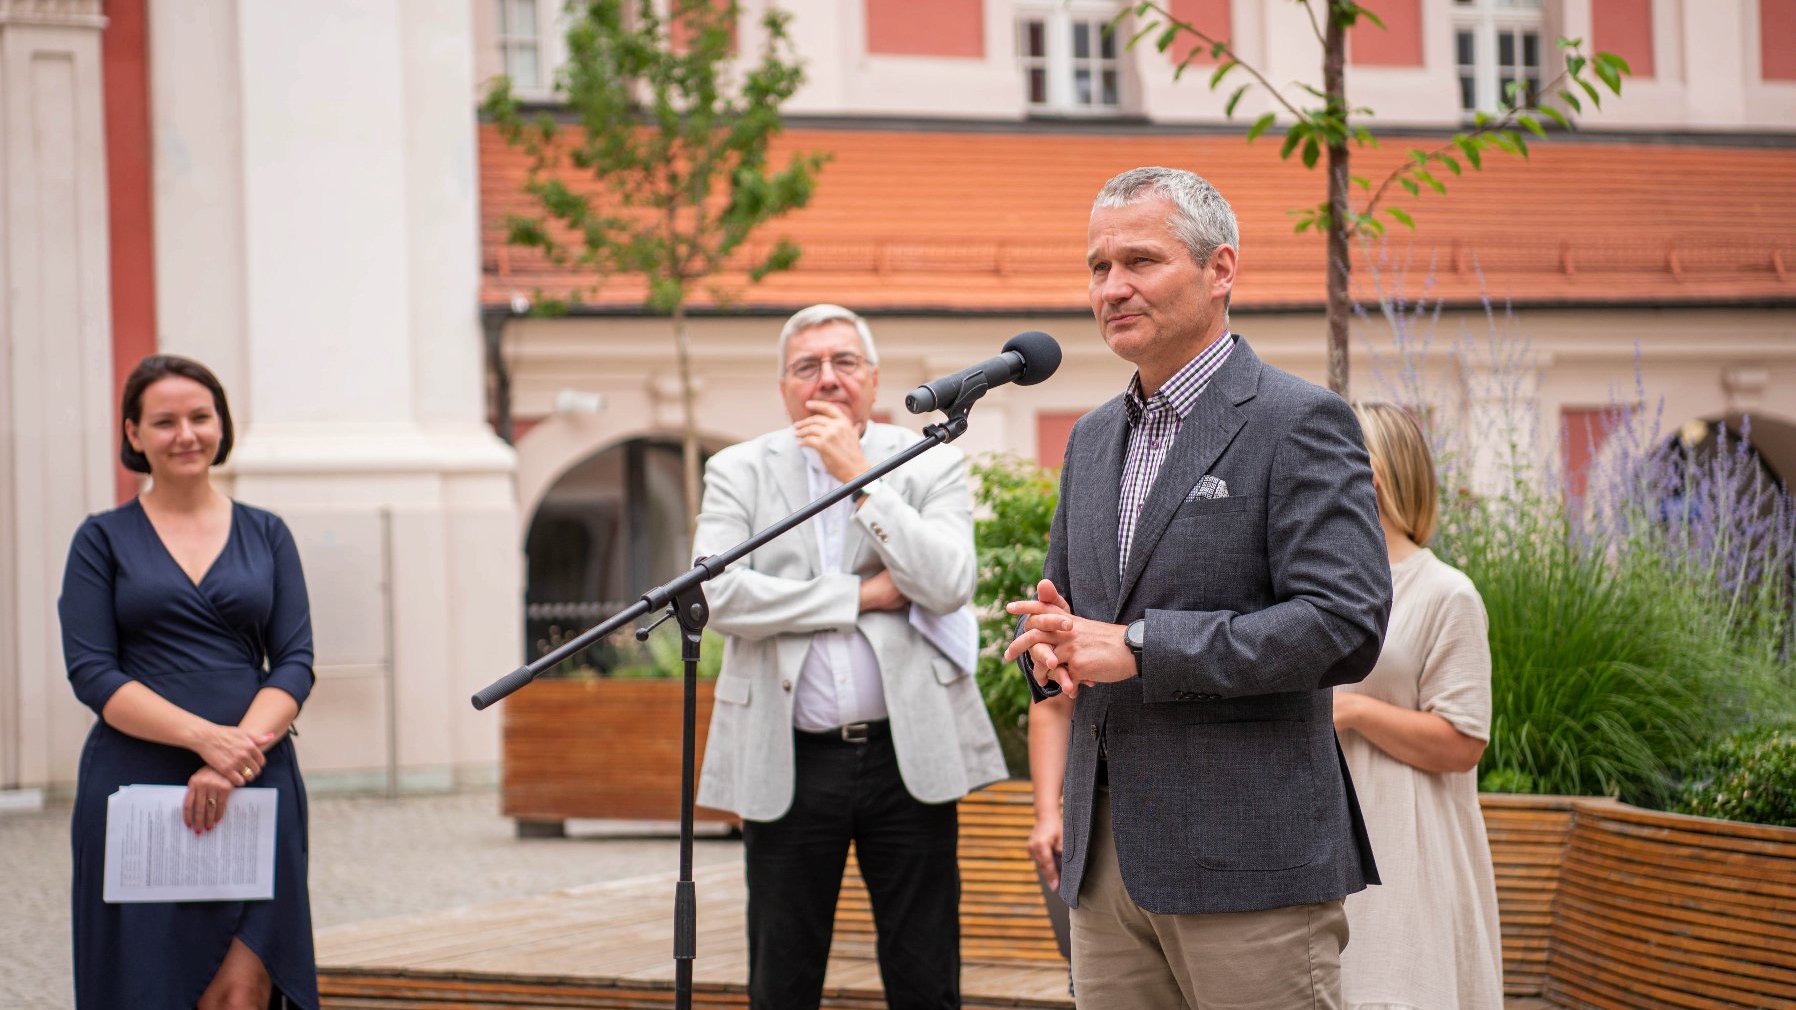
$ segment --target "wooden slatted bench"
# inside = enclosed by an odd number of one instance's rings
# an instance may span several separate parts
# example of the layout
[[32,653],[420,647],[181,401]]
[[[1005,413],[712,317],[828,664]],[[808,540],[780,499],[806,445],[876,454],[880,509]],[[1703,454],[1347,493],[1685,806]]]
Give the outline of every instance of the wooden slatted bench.
[[1537,996],[1543,992],[1546,981],[1555,900],[1561,883],[1561,869],[1573,824],[1572,798],[1481,794],[1480,799],[1492,856],[1498,898],[1506,996]]
[[[992,784],[961,801],[959,813],[959,849],[962,885],[961,905],[962,961],[1029,964],[1059,963],[1063,960],[1048,917],[1039,878],[1025,848],[1034,820],[1030,783],[1013,780]],[[875,935],[869,898],[851,855],[837,912],[833,949],[855,956],[874,958]]]
[[1556,906],[1545,995],[1564,1007],[1590,1010],[1796,1008],[1796,830],[1650,811],[1598,799],[1573,802],[1574,823]]
[[[962,874],[962,952],[964,961],[1037,964],[1062,960],[1034,867],[1025,849],[1034,819],[1029,782],[1006,780],[969,795],[960,806],[960,847]],[[1496,872],[1505,966],[1506,995],[1517,997],[1540,995],[1545,985],[1553,902],[1573,818],[1571,798],[1489,795],[1481,796]],[[857,956],[874,957],[875,936],[869,899],[851,858],[836,918],[835,948]]]
[[[1481,801],[1495,868],[1505,968],[1505,994],[1511,998],[1542,996],[1572,1010],[1731,1010],[1796,1009],[1796,829],[1751,825],[1649,811],[1602,799],[1482,794]],[[968,962],[1041,963],[1060,957],[1026,845],[1033,818],[1027,782],[1004,782],[969,796],[961,805],[963,958]],[[863,957],[873,957],[874,935],[868,898],[852,865],[837,915],[837,943]]]

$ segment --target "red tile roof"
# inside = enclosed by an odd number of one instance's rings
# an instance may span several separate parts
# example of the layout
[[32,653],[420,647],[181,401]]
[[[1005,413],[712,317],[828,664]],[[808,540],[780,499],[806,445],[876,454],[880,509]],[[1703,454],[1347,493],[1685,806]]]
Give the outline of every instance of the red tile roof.
[[[1048,132],[912,132],[895,129],[834,130],[793,129],[781,138],[774,160],[795,149],[832,152],[810,207],[767,225],[756,242],[788,235],[804,249],[798,268],[746,287],[739,275],[723,278],[738,308],[789,309],[825,299],[871,310],[1079,311],[1085,309],[1084,227],[1094,193],[1116,171],[1145,163],[1192,168],[1212,180],[1238,212],[1243,239],[1242,272],[1232,304],[1244,309],[1315,308],[1323,303],[1323,242],[1312,233],[1293,234],[1289,210],[1322,199],[1323,175],[1277,159],[1275,137],[1248,146],[1237,137]],[[1493,153],[1482,172],[1448,180],[1447,195],[1395,196],[1418,222],[1416,233],[1394,225],[1384,249],[1356,252],[1356,295],[1369,295],[1367,257],[1392,263],[1387,276],[1405,275],[1408,292],[1468,303],[1483,295],[1530,304],[1796,302],[1796,149],[1607,142],[1587,139],[1534,143],[1530,161]],[[521,190],[528,159],[487,126],[480,131],[485,302],[504,303],[512,293],[581,294],[586,304],[623,309],[642,304],[641,278],[619,277],[599,287],[594,274],[551,266],[539,254],[504,244],[504,216],[533,210]],[[1438,141],[1393,137],[1381,149],[1355,157],[1354,172],[1377,181],[1413,146],[1433,147]],[[701,291],[692,305],[717,304]]]

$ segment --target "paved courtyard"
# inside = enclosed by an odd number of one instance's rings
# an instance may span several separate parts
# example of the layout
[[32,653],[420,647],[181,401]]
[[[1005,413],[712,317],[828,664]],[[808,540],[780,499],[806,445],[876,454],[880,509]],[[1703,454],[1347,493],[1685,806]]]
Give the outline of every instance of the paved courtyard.
[[[311,801],[311,898],[316,929],[393,915],[420,913],[529,895],[573,886],[677,871],[677,844],[669,838],[578,837],[562,839],[517,839],[510,820],[499,816],[497,793],[482,792],[404,797],[396,801],[370,797],[314,796]],[[10,1010],[65,1010],[73,1005],[68,900],[70,876],[66,802],[36,813],[0,814],[0,879],[9,892],[0,919],[0,1006]],[[732,840],[700,838],[695,853],[696,865],[740,861],[740,845]]]

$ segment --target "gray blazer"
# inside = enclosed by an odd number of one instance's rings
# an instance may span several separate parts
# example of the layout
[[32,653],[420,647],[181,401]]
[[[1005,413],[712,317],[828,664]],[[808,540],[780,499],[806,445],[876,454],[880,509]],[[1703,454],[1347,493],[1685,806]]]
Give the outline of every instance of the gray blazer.
[[1080,418],[1069,438],[1045,571],[1079,615],[1115,624],[1146,620],[1142,676],[1078,692],[1065,780],[1062,897],[1075,906],[1086,865],[1098,756],[1107,760],[1114,839],[1125,886],[1137,905],[1160,914],[1246,911],[1333,900],[1377,882],[1376,869],[1348,772],[1334,736],[1331,687],[1365,678],[1379,654],[1393,592],[1366,453],[1353,411],[1338,396],[1263,363],[1242,340],[1186,417],[1143,507],[1126,571],[1118,574],[1119,490],[1129,427],[1121,396]]
[[[888,568],[898,588],[916,604],[936,613],[951,612],[970,601],[977,576],[966,462],[959,449],[941,445],[890,474],[856,511],[846,535],[847,572],[822,572],[814,528],[804,525],[738,562],[705,587],[713,628],[727,635],[697,802],[760,822],[779,819],[791,806],[794,780],[793,695],[813,631],[860,629],[877,655],[900,773],[910,793],[923,802],[947,802],[1006,775],[998,741],[973,677],[962,673],[910,626],[907,610],[858,612],[859,579]],[[709,462],[694,554],[716,554],[789,514],[810,500],[806,466],[792,429],[784,428],[718,452]],[[919,436],[895,426],[873,423],[863,444],[876,462],[916,441]]]

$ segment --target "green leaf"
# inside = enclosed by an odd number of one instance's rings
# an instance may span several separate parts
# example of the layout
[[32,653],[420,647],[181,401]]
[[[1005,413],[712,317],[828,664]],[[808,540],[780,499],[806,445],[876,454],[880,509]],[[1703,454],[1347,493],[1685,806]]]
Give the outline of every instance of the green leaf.
[[1209,80],[1209,88],[1214,91],[1226,76],[1230,72],[1240,65],[1237,61],[1229,60],[1218,66]]
[[1360,186],[1362,191],[1370,192],[1370,181],[1366,177],[1355,175],[1350,176],[1350,183]]
[[1572,127],[1568,119],[1560,111],[1553,107],[1548,105],[1543,105],[1538,107],[1538,111],[1542,114],[1553,120],[1558,126],[1569,131]]
[[1301,233],[1313,226],[1316,222],[1313,217],[1304,217],[1298,221],[1294,227],[1294,232]]
[[1398,176],[1396,181],[1412,196],[1419,196],[1419,185],[1412,179],[1406,176]]
[[1581,101],[1568,89],[1559,91],[1560,96],[1563,101],[1575,111],[1582,112]]
[[1176,38],[1180,30],[1175,24],[1164,29],[1155,41],[1156,49],[1161,52],[1165,52]]
[[1604,51],[1598,51],[1594,57],[1598,63],[1610,66],[1623,75],[1632,76],[1631,66],[1625,58],[1615,53]]
[[1370,129],[1362,125],[1355,125],[1352,129],[1353,136],[1361,146],[1378,147],[1378,141]]
[[1531,132],[1544,139],[1547,135],[1544,129],[1535,116],[1527,114],[1521,114],[1516,118],[1520,123]]
[[1379,16],[1371,10],[1363,7],[1357,7],[1357,15],[1364,18],[1372,23],[1382,30],[1388,30],[1385,24]]
[[1519,131],[1511,129],[1505,134],[1512,144],[1514,145],[1515,151],[1525,158],[1529,157],[1529,152],[1525,138]]
[[1287,159],[1293,151],[1309,132],[1311,128],[1308,123],[1300,120],[1292,125],[1287,131],[1280,152],[1281,159]]
[[1470,165],[1475,170],[1481,169],[1481,156],[1478,143],[1473,138],[1462,135],[1454,137],[1454,143],[1461,151]]
[[1566,66],[1567,73],[1575,78],[1579,75],[1588,62],[1585,57],[1577,55],[1567,57]]
[[1258,118],[1249,129],[1246,135],[1246,141],[1251,142],[1273,125],[1276,119],[1275,114],[1268,112]]
[[1602,96],[1600,92],[1591,84],[1587,81],[1580,79],[1576,83],[1583,89],[1590,99],[1594,107],[1601,109]]
[[1515,146],[1508,136],[1502,133],[1490,133],[1485,136],[1488,143],[1508,153],[1517,154],[1521,153]]
[[1432,174],[1423,169],[1418,168],[1413,171],[1413,175],[1416,180],[1428,186],[1438,194],[1442,194],[1446,192],[1444,184],[1440,183]]
[[1321,151],[1320,146],[1313,135],[1304,142],[1302,153],[1302,160],[1305,168],[1313,168],[1319,159]]
[[1417,229],[1412,217],[1406,212],[1399,208],[1392,207],[1387,210],[1388,215],[1393,219],[1404,225],[1413,231]]
[[1447,167],[1455,176],[1462,175],[1462,170],[1458,161],[1445,153],[1435,154],[1435,160]]
[[[1151,21],[1136,31],[1127,44],[1127,48],[1134,49],[1140,40],[1159,26],[1159,21]],[[1123,15],[1118,15],[1119,19]]]
[[1244,84],[1236,88],[1231,95],[1225,105],[1225,116],[1231,118],[1239,101],[1247,90],[1251,87],[1251,84]]
[[1594,71],[1601,81],[1609,88],[1611,92],[1619,94],[1621,89],[1620,74],[1616,69],[1606,64],[1599,62],[1594,66]]

